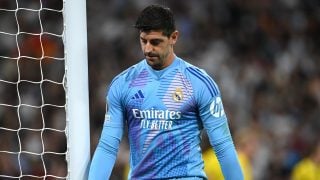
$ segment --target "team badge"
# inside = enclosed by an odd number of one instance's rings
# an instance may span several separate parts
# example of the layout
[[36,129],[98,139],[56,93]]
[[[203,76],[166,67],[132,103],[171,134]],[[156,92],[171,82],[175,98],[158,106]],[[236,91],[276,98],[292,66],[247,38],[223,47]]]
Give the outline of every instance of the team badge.
[[179,102],[183,100],[183,92],[181,88],[176,88],[175,92],[173,94],[173,99],[174,101]]

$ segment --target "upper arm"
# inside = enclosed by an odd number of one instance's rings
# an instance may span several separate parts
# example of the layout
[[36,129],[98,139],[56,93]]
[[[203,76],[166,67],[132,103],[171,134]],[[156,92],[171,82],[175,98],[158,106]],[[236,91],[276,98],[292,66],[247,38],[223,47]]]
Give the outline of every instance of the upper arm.
[[104,123],[103,128],[107,128],[109,129],[108,134],[120,140],[122,137],[124,125],[124,108],[122,105],[122,100],[121,89],[117,87],[117,84],[113,83],[111,87],[109,89],[106,98],[106,111]]

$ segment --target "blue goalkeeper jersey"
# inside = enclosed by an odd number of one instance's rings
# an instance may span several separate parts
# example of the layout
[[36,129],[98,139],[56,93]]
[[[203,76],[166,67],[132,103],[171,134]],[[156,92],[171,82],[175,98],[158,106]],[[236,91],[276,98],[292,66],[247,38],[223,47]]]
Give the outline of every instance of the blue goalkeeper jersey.
[[215,151],[226,179],[242,179],[242,175],[234,145],[230,133],[226,116],[223,107],[220,92],[215,82],[202,70],[177,57],[172,64],[163,70],[157,71],[153,69],[143,60],[114,78],[109,88],[107,96],[107,110],[103,130],[90,167],[89,178],[93,180],[108,179],[111,173],[125,126],[127,126],[130,149],[130,166],[129,179],[147,180],[152,179],[206,179],[200,146],[201,132],[205,128],[211,144]]

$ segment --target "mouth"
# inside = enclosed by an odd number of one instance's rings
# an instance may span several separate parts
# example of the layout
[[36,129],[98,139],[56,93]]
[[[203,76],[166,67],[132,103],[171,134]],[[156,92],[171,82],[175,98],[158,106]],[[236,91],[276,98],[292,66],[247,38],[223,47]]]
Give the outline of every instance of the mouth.
[[146,56],[146,59],[150,60],[154,60],[158,58],[158,56]]
[[144,54],[147,59],[151,59],[158,58],[158,54],[150,52],[148,53],[146,53]]

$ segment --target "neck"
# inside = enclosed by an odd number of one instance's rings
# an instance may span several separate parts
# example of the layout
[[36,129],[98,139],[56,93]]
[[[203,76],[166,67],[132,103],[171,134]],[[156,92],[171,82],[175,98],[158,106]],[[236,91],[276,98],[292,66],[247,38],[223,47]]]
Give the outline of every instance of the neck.
[[174,53],[170,53],[167,58],[166,63],[164,65],[162,69],[163,69],[171,65],[175,58],[175,54]]

